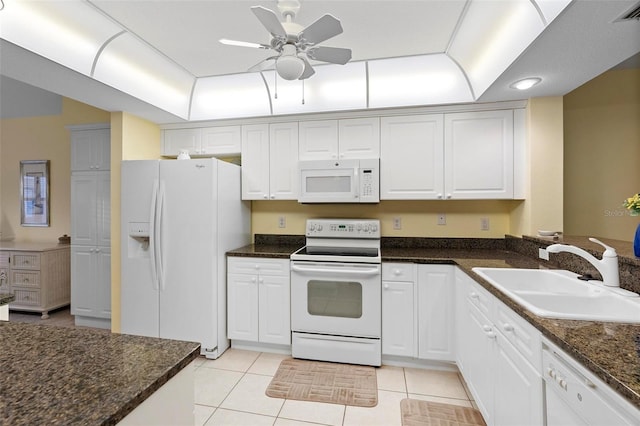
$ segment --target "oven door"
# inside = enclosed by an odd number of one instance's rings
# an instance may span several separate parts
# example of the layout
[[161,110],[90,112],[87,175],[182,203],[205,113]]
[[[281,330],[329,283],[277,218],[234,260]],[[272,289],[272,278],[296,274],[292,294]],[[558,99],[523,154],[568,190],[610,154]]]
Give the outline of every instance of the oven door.
[[292,331],[343,336],[377,338],[381,338],[381,264],[320,262],[306,261],[291,261],[291,323]]

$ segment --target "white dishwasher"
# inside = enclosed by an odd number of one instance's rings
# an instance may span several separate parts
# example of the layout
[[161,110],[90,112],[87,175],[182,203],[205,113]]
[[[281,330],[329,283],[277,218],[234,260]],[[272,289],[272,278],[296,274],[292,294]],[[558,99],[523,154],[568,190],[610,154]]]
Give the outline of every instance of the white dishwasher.
[[607,385],[588,371],[547,339],[543,339],[543,352],[542,357],[545,388],[546,426],[578,426],[582,425],[599,426],[640,425],[640,411],[626,400],[617,394]]

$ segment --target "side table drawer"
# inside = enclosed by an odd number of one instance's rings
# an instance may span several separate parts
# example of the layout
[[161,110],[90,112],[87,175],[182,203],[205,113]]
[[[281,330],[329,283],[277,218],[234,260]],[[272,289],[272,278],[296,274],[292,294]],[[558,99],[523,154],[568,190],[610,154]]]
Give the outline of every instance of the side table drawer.
[[40,270],[40,255],[31,253],[13,253],[13,258],[12,269],[23,269]]
[[15,301],[11,303],[13,304],[27,306],[40,306],[40,290],[18,289],[14,288]]
[[10,291],[9,280],[9,269],[0,267],[0,291],[3,292],[8,292]]
[[11,280],[12,286],[31,287],[40,288],[40,271],[32,271],[12,270],[12,275]]

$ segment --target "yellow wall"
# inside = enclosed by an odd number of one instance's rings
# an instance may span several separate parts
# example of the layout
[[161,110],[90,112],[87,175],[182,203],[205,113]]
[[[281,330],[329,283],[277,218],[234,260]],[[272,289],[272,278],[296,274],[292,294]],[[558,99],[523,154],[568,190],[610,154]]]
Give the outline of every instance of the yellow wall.
[[623,200],[640,191],[640,69],[610,70],[564,96],[565,133],[564,175],[566,190],[564,197],[564,213],[565,231],[573,235],[599,236],[632,242],[635,230],[640,222],[640,218],[629,216],[627,210],[622,207]]
[[[305,219],[317,217],[372,218],[381,220],[381,231],[383,236],[448,237],[503,238],[505,234],[509,233],[510,225],[509,215],[512,209],[521,202],[515,201],[383,201],[378,204],[312,205],[300,204],[295,201],[252,201],[252,234],[305,234]],[[489,218],[490,227],[488,231],[479,230],[481,218]],[[446,214],[446,225],[437,225],[437,216],[441,213]],[[400,217],[402,230],[393,229],[393,217]],[[279,216],[285,216],[286,228],[278,228]]]
[[[62,104],[62,113],[58,115],[4,119],[0,121],[0,230],[3,239],[14,239],[24,241],[56,241],[59,236],[70,233],[70,133],[64,126],[103,122],[109,122],[110,117],[109,113],[63,97]],[[20,225],[19,165],[21,160],[50,160],[50,227],[24,227]]]
[[112,244],[111,271],[111,298],[112,314],[111,327],[113,332],[119,332],[121,324],[120,319],[120,288],[121,283],[120,276],[121,265],[120,210],[121,160],[154,159],[160,158],[160,129],[158,125],[127,113],[119,112],[111,114],[111,238]]
[[538,230],[563,231],[563,97],[530,98],[527,108],[527,139],[526,146],[528,165],[525,193],[525,201],[516,207],[512,212],[510,233],[514,235],[535,235]]

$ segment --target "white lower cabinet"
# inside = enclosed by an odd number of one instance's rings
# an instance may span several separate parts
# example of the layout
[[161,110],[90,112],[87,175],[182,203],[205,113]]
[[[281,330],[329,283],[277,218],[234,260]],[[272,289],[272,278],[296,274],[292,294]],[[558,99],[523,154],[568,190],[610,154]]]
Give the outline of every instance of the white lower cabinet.
[[[541,336],[538,331],[482,288],[465,274],[458,270],[456,276],[457,362],[461,372],[488,426],[497,425],[543,425],[543,381],[539,373],[541,350]],[[528,342],[530,350],[520,351],[521,342]]]
[[418,265],[410,263],[382,263],[382,355],[402,356],[429,360],[454,361],[454,267],[450,265]]
[[415,281],[417,265],[410,263],[383,263],[382,268],[382,355],[388,355],[412,357],[417,356],[416,340],[417,336],[416,331],[416,286]]
[[425,359],[447,361],[454,361],[455,357],[454,344],[454,311],[455,307],[454,302],[454,265],[418,265],[418,358]]
[[279,259],[253,258],[229,257],[228,262],[227,293],[228,319],[228,338],[246,341],[287,345],[291,345],[290,308],[290,287],[289,260]]
[[75,316],[76,325],[82,325],[105,328],[110,328],[111,308],[111,247],[73,246],[71,250],[71,314]]

